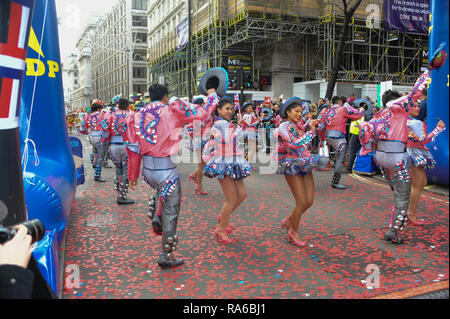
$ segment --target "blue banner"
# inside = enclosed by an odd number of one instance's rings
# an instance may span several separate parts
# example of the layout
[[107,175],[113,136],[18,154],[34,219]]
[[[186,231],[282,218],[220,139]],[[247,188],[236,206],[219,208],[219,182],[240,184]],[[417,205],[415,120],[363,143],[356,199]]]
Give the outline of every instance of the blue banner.
[[398,30],[402,32],[427,34],[428,30],[430,9],[430,0],[384,0],[384,8],[385,26],[386,30]]
[[177,27],[177,51],[178,51],[184,48],[189,42],[189,18],[185,18]]

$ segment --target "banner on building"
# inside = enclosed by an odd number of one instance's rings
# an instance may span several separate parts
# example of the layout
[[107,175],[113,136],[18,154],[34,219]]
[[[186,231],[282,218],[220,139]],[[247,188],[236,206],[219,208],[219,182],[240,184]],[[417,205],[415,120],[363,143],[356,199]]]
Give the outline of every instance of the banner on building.
[[416,0],[412,1],[408,0],[384,0],[384,11],[386,30],[398,30],[402,32],[428,34],[430,7],[430,0]]
[[189,42],[189,18],[185,18],[177,27],[177,49],[178,51],[184,48]]

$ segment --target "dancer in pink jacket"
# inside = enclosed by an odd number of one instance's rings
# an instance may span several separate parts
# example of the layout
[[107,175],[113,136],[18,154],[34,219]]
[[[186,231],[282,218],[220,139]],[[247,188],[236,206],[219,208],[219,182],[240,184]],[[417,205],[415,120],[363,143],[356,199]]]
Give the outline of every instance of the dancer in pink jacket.
[[333,147],[336,153],[335,159],[334,170],[331,186],[337,189],[345,189],[348,188],[340,183],[341,176],[344,165],[348,145],[346,139],[346,125],[348,118],[352,121],[360,119],[364,114],[364,110],[358,110],[352,107],[347,102],[344,105],[341,97],[336,96],[332,98],[332,105],[329,109],[325,108],[321,111],[318,117],[320,131],[326,130],[326,137],[327,143]]
[[363,155],[368,153],[375,149],[375,160],[386,171],[385,175],[394,193],[394,209],[392,214],[390,227],[384,236],[385,240],[397,244],[404,243],[398,232],[403,230],[406,224],[411,191],[411,161],[406,150],[408,138],[407,120],[411,110],[414,106],[420,96],[423,89],[427,86],[429,79],[429,72],[427,69],[419,78],[416,82],[412,91],[409,95],[401,96],[401,94],[395,91],[389,90],[384,93],[382,97],[383,104],[386,108],[375,115],[373,119],[368,122],[362,122],[360,125],[360,138],[362,146],[361,154]]
[[127,133],[129,142],[139,144],[139,154],[132,151],[129,170],[130,185],[131,189],[136,186],[142,158],[143,164],[143,178],[152,188],[156,189],[158,201],[154,217],[160,222],[160,229],[162,233],[162,244],[158,263],[161,268],[170,268],[179,266],[184,262],[182,258],[174,258],[173,254],[180,237],[176,234],[178,217],[180,211],[181,197],[182,196],[180,178],[176,165],[172,160],[171,155],[177,155],[184,123],[206,120],[209,116],[205,109],[197,105],[186,103],[174,97],[169,101],[167,87],[159,84],[154,84],[149,87],[150,98],[152,102],[129,119]]
[[230,244],[234,241],[228,236],[231,232],[232,228],[229,224],[229,220],[233,212],[237,209],[247,196],[245,185],[243,180],[250,175],[253,169],[238,149],[238,144],[243,141],[244,133],[244,120],[240,118],[237,125],[230,122],[233,115],[233,104],[231,100],[227,98],[222,98],[219,102],[216,112],[217,116],[211,129],[211,135],[209,140],[204,149],[203,158],[206,163],[203,172],[205,176],[212,178],[217,178],[219,182],[225,197],[225,201],[218,219],[218,224],[215,230],[216,241],[226,244]]
[[107,181],[101,177],[104,155],[107,150],[107,141],[109,137],[109,133],[108,129],[109,125],[108,120],[107,113],[102,111],[103,105],[102,101],[95,99],[91,106],[91,113],[84,116],[81,122],[80,134],[81,133],[86,135],[89,134],[89,141],[93,148],[93,152],[94,156],[93,161],[93,165],[95,173],[94,176],[94,181],[101,182]]
[[109,150],[110,156],[116,168],[116,177],[114,178],[115,188],[118,191],[117,204],[134,204],[133,200],[127,198],[128,186],[129,186],[128,177],[128,157],[126,143],[124,136],[127,130],[127,120],[133,113],[129,109],[129,100],[126,98],[120,98],[118,102],[118,110],[109,113],[108,118],[110,138],[111,140]]

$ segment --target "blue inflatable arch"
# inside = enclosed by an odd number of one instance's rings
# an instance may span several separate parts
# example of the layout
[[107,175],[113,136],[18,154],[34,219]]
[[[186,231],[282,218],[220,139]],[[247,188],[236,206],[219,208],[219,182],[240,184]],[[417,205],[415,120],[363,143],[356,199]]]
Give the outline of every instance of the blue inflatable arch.
[[27,52],[26,73],[23,86],[19,122],[21,145],[21,150],[24,157],[24,184],[25,198],[29,219],[38,218],[43,222],[47,232],[44,238],[38,245],[33,254],[39,265],[40,270],[56,294],[60,294],[60,258],[59,251],[64,239],[64,235],[72,204],[76,191],[76,179],[75,168],[66,126],[59,45],[55,0],[36,0],[29,43]]
[[[430,151],[437,161],[437,167],[433,170],[427,172],[429,183],[445,185],[449,185],[449,84],[449,60],[447,60],[443,66],[430,72],[432,81],[428,90],[427,117],[428,132],[434,129],[439,119],[444,121],[447,129],[436,138],[437,151],[433,147],[429,147]],[[433,54],[443,42],[445,44],[444,51],[449,53],[449,0],[431,0],[431,16],[429,42],[429,55]]]

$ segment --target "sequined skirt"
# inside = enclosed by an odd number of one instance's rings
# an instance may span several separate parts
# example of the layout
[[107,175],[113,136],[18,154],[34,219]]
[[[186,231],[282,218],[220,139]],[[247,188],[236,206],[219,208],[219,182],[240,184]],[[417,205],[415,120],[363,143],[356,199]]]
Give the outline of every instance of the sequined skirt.
[[420,167],[426,169],[434,169],[436,165],[436,162],[434,158],[431,153],[427,150],[419,148],[411,147],[407,148],[407,152],[409,157],[410,157],[412,165],[416,167]]
[[241,156],[216,156],[211,159],[204,167],[203,174],[208,177],[213,178],[223,179],[227,176],[230,176],[232,179],[237,180],[243,179],[251,175],[253,169],[249,162]]
[[284,175],[288,175],[295,176],[299,174],[304,176],[310,172],[315,168],[323,169],[328,166],[329,159],[326,157],[314,154],[304,158],[289,158],[287,157],[280,160],[278,162],[277,174]]

